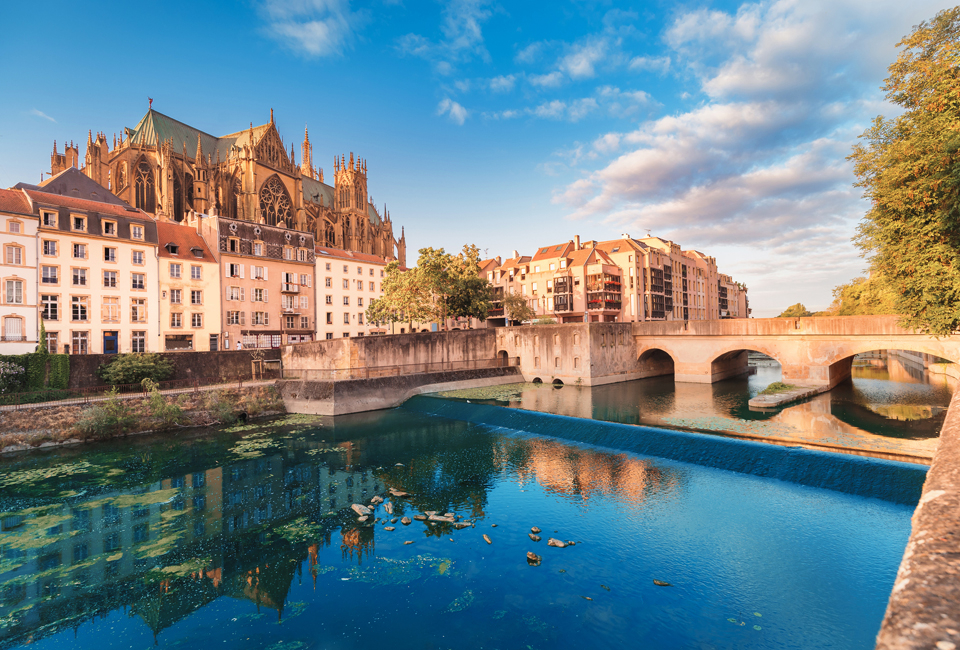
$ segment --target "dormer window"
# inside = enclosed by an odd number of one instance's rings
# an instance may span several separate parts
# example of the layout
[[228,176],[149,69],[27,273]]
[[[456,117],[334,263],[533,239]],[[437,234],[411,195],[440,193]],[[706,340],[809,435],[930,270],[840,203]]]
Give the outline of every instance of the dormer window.
[[169,243],[165,246],[169,254],[174,255],[179,255],[179,246],[172,243]]
[[203,250],[198,247],[194,247],[190,249],[195,258],[203,258]]
[[228,248],[229,252],[234,253],[238,253],[240,248],[240,243],[238,238],[231,237],[228,241]]
[[142,240],[144,237],[144,230],[142,226],[131,226],[131,238],[133,239]]
[[57,226],[57,214],[52,212],[42,212],[42,224],[47,227],[56,228]]
[[256,256],[263,256],[263,242],[254,242],[253,247],[253,254]]
[[110,236],[114,237],[117,236],[117,226],[116,222],[110,221],[103,221],[102,224],[103,234],[106,236]]
[[86,217],[80,217],[74,216],[72,220],[73,231],[86,231]]

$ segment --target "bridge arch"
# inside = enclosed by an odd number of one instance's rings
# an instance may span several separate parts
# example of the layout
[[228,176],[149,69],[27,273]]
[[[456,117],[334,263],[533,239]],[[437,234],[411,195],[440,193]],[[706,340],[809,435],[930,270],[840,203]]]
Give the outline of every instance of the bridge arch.
[[783,362],[778,358],[780,352],[764,344],[755,342],[745,345],[741,342],[733,342],[713,352],[713,357],[710,363],[710,370],[711,382],[721,381],[721,380],[745,374],[749,371],[749,352],[756,352],[764,355],[774,360],[780,366],[782,379]]
[[849,378],[852,373],[853,362],[856,355],[883,350],[889,351],[896,350],[927,354],[955,362],[960,362],[960,351],[954,346],[945,346],[939,341],[935,340],[927,341],[923,340],[911,341],[881,342],[875,340],[866,342],[848,341],[845,345],[830,351],[826,357],[824,364],[827,368],[830,387],[832,387]]
[[676,362],[674,355],[664,348],[654,346],[650,346],[642,350],[638,356],[637,364],[640,378],[675,374]]

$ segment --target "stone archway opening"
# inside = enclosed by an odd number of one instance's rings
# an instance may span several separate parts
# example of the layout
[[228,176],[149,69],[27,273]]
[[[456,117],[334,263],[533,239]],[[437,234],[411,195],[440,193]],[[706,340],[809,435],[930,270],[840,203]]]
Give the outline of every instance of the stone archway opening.
[[564,385],[563,381],[559,379],[554,379],[552,383],[553,387],[558,389],[563,387]]
[[711,363],[711,383],[734,377],[753,374],[763,375],[762,380],[768,384],[774,382],[783,381],[782,365],[776,359],[759,351],[750,349],[739,349],[725,352],[714,359]]
[[537,384],[541,384],[543,383],[541,378],[539,377],[535,377],[534,379],[533,377],[532,383]]
[[906,349],[876,349],[855,354],[838,360],[829,366],[830,384],[835,385],[849,378],[884,380],[901,383],[929,383],[940,378],[947,382],[947,377],[960,377],[960,368],[952,361],[930,353]]
[[497,353],[497,363],[499,367],[505,367],[509,365],[509,359],[508,354],[506,350],[502,350]]
[[669,375],[675,374],[675,365],[673,357],[664,350],[657,348],[652,348],[645,351],[639,356],[637,364],[639,373],[641,378]]

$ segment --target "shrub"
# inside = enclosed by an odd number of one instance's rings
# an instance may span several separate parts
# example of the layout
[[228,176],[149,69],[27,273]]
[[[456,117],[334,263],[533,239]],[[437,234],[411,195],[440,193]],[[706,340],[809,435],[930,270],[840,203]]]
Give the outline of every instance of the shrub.
[[48,386],[52,389],[65,389],[69,386],[70,368],[70,356],[65,354],[53,354],[48,356],[49,362]]
[[229,397],[222,391],[211,391],[206,394],[205,403],[204,407],[211,419],[225,425],[233,424],[237,419],[237,413],[233,403],[235,400]]
[[120,435],[129,430],[136,424],[137,420],[135,413],[127,401],[121,399],[114,388],[107,395],[106,399],[82,412],[81,417],[76,426],[82,432],[88,435],[99,438]]
[[144,388],[149,392],[145,404],[149,410],[151,416],[157,420],[159,428],[169,428],[181,423],[184,418],[184,414],[181,404],[172,398],[169,400],[159,392],[157,383],[148,378],[141,382]]
[[118,355],[108,363],[100,366],[97,371],[98,376],[106,382],[113,385],[136,384],[148,379],[158,382],[169,378],[173,372],[173,364],[167,359],[156,353],[133,353]]
[[797,387],[792,385],[781,382],[773,382],[764,389],[758,393],[761,394],[774,394],[792,390]]
[[0,361],[0,394],[7,393],[21,392],[24,386],[26,375],[25,368],[20,364],[14,361]]

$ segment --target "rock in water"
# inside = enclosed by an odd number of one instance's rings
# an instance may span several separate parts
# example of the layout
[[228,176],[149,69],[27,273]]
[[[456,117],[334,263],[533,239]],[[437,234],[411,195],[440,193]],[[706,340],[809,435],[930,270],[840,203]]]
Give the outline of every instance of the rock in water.
[[492,540],[491,539],[487,534],[483,534],[483,538],[488,544],[492,544]]
[[390,521],[390,523],[394,524],[398,522],[400,520],[396,517],[393,517]]
[[437,514],[437,511],[424,511],[424,515],[425,514],[429,517]]
[[427,516],[422,514],[418,514],[413,517],[414,520],[421,521],[425,521],[427,518]]
[[370,503],[374,505],[382,503],[384,499],[378,495],[373,497],[370,501]]
[[415,542],[411,540],[410,541],[406,541],[405,540],[404,545],[410,545],[414,543]]
[[464,528],[469,527],[472,525],[468,522],[464,522],[460,521],[462,522],[456,522],[455,521],[454,526],[457,530]]
[[541,529],[535,526],[531,528],[531,532],[534,534],[539,534],[541,531],[542,533]]
[[354,504],[350,507],[357,515],[362,516],[369,516],[373,512],[368,508],[360,504]]
[[541,556],[537,555],[532,552],[527,552],[526,556],[529,565],[534,566],[539,566],[542,560]]
[[387,514],[392,515],[393,513],[393,507],[392,502],[386,502],[384,505],[384,510]]
[[408,517],[404,517],[401,519],[401,523],[406,526],[406,525],[410,525],[413,521]]
[[491,527],[495,527],[494,528],[498,526],[498,524],[491,524]]
[[384,529],[384,530],[389,531],[394,531],[396,527],[392,526],[386,526]]
[[541,537],[530,532],[529,536],[532,541],[537,542],[541,541]]
[[672,586],[672,584],[668,582],[657,580],[658,579],[653,579],[653,583],[657,586],[666,587]]
[[607,591],[611,591],[610,587],[609,587],[605,585],[601,584],[601,587]]
[[362,516],[358,518],[359,523],[360,522],[365,522],[370,518],[367,516]]
[[593,599],[591,597],[587,596],[582,596],[585,600],[592,601]]
[[564,548],[568,545],[564,542],[555,538],[549,538],[548,542],[548,546],[560,548]]

